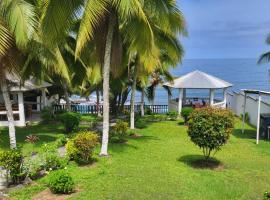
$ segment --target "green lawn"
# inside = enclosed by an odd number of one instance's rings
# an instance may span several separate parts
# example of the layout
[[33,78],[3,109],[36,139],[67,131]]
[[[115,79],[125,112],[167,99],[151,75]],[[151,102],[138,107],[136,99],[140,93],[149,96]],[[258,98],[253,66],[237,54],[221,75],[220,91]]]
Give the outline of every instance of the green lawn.
[[[215,158],[221,161],[224,165],[224,169],[213,170],[205,169],[195,169],[190,165],[191,161],[200,158],[202,153],[189,139],[186,132],[186,128],[180,123],[172,121],[168,122],[160,122],[148,124],[145,128],[136,131],[144,136],[136,139],[129,139],[128,144],[110,144],[110,158],[99,158],[95,164],[89,167],[78,167],[72,163],[68,168],[80,188],[80,192],[75,196],[70,199],[114,199],[121,200],[132,199],[136,200],[141,199],[151,199],[155,200],[160,199],[189,199],[193,200],[204,199],[210,200],[233,199],[261,199],[264,192],[270,191],[270,143],[266,141],[262,141],[258,146],[252,137],[256,135],[253,128],[249,127],[246,135],[240,134],[240,124],[238,120],[235,131],[229,142],[221,151],[216,153]],[[32,128],[20,129],[17,131],[18,138],[26,132],[33,133],[39,133],[42,139],[52,140],[57,134],[61,132],[61,127],[55,126],[43,128],[40,126]],[[11,192],[12,199],[31,199],[32,196],[45,188],[46,177],[38,180],[36,185]]]

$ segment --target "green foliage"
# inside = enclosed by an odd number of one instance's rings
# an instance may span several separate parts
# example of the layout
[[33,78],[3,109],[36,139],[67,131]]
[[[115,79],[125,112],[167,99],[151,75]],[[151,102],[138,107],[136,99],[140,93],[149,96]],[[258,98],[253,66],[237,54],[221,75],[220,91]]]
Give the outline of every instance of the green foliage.
[[184,107],[183,109],[182,107],[181,115],[184,119],[184,121],[186,124],[190,115],[193,111],[194,109],[191,107]]
[[81,131],[73,138],[68,141],[66,145],[67,153],[70,159],[72,159],[76,161],[77,163],[82,164],[87,164],[91,162],[93,154],[94,149],[97,145],[99,143],[99,139],[98,135],[93,132],[87,131]]
[[59,147],[65,146],[65,145],[67,142],[69,138],[65,135],[61,135],[60,138],[59,136],[55,142],[56,146]]
[[152,115],[153,114],[152,110],[148,107],[146,107],[145,110],[145,114],[148,115]]
[[48,185],[50,189],[53,193],[60,194],[69,194],[73,192],[75,188],[75,183],[73,179],[70,175],[66,170],[57,170],[59,171],[52,172],[49,176],[49,181]]
[[16,150],[10,150],[6,151],[0,151],[0,166],[4,167],[4,169],[8,170],[12,181],[14,182],[12,183],[18,183],[22,181],[24,179],[25,175],[23,172],[22,167],[23,157],[20,151]]
[[42,169],[48,170],[52,170],[61,169],[67,166],[68,162],[68,160],[59,156],[57,151],[57,147],[55,143],[51,144],[45,144],[43,145],[41,150],[38,156],[42,157],[41,158],[42,165]]
[[270,200],[270,192],[265,192],[264,195],[263,200]]
[[176,120],[178,116],[178,113],[175,111],[171,111],[167,113],[168,118],[171,120]]
[[24,173],[33,180],[38,178],[39,177],[39,173],[42,169],[42,162],[39,156],[35,157],[37,158],[28,157],[24,159],[23,166]]
[[65,132],[68,133],[70,133],[76,129],[79,125],[81,117],[81,115],[77,113],[71,112],[67,112],[65,113],[64,113],[59,116],[60,120],[63,124],[65,128]]
[[124,141],[124,139],[127,135],[128,127],[128,123],[122,120],[117,120],[116,124],[114,125],[116,126],[113,126],[111,134],[112,134],[112,137],[117,137],[119,141]]
[[48,123],[54,120],[54,115],[53,108],[51,107],[44,107],[41,111],[41,116],[40,114],[43,123]]
[[198,146],[203,149],[203,152],[206,159],[210,157],[212,151],[220,150],[221,146],[226,144],[233,130],[234,122],[234,117],[231,111],[227,110],[207,107],[208,108],[195,109],[190,116],[188,131],[188,134],[192,141]]

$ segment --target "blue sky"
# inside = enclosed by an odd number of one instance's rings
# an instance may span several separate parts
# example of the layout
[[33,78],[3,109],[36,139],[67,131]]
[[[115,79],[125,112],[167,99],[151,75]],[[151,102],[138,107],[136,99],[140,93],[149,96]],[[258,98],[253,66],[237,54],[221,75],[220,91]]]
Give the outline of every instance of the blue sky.
[[189,34],[188,38],[182,39],[185,50],[185,58],[258,58],[261,53],[268,50],[270,51],[270,47],[265,44],[266,35],[270,34],[270,0],[177,0],[178,4],[186,19],[187,23],[187,27]]

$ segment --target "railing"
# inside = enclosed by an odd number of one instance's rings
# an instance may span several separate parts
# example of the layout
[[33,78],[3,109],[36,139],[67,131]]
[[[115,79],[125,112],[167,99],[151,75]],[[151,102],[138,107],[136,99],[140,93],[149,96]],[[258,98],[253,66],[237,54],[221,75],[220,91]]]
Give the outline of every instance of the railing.
[[[73,112],[77,112],[83,114],[98,114],[98,108],[101,114],[103,110],[103,106],[101,104],[100,106],[94,105],[85,105],[73,104],[71,105],[71,109]],[[144,105],[144,109],[146,113],[148,109],[149,110],[154,114],[164,114],[168,112],[168,105]],[[53,107],[55,111],[59,111],[64,110],[66,109],[66,105],[60,104],[62,105],[54,105]],[[134,108],[135,112],[138,113],[140,112],[140,105],[135,105]],[[130,111],[130,105],[124,105],[124,110]]]

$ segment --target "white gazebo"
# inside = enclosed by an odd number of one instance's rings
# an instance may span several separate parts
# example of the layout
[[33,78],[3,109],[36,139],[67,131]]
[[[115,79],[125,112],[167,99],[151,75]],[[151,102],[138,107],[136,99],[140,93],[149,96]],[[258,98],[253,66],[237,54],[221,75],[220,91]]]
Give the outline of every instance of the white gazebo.
[[[177,110],[180,115],[182,108],[184,102],[185,105],[186,97],[186,90],[189,89],[205,89],[209,90],[209,105],[212,106],[225,108],[226,106],[226,100],[227,102],[226,95],[227,89],[232,86],[232,84],[213,76],[203,72],[197,70],[192,72],[175,79],[171,82],[168,82],[163,85],[166,87],[177,89],[179,89],[179,94],[178,103],[177,100],[172,100],[170,94],[168,94],[168,102],[169,110]],[[214,99],[214,92],[218,89],[223,89],[223,97],[224,97],[223,101],[219,102],[215,102]]]
[[[33,78],[31,78],[23,82],[21,82],[20,78],[17,76],[12,74],[8,74],[7,79],[9,83],[9,89],[12,103],[13,115],[18,115],[18,119],[17,117],[14,121],[16,126],[24,126],[26,125],[25,112],[25,108],[24,93],[27,92],[31,92],[37,90],[41,91],[41,96],[40,103],[36,101],[37,107],[41,108],[47,105],[47,101],[46,92],[47,87],[51,86],[51,84],[44,81],[40,82]],[[5,109],[3,98],[1,93],[0,95],[0,116],[5,116],[6,116],[6,107]],[[0,124],[0,126],[8,126],[8,122],[7,120],[3,120],[2,117],[1,117]]]

